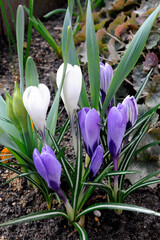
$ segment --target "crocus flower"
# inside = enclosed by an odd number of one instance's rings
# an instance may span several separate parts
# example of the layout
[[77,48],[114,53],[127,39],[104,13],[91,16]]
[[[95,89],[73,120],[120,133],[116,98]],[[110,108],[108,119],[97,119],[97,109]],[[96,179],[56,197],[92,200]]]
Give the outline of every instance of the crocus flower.
[[123,105],[119,103],[117,107],[112,107],[108,115],[108,133],[107,137],[108,147],[111,154],[113,158],[113,160],[118,158],[118,157],[120,153],[123,139],[126,128],[127,118],[126,113],[126,109]]
[[60,183],[61,173],[62,168],[60,162],[58,161],[54,152],[48,145],[46,145],[42,148],[41,155],[37,149],[34,149],[33,154],[33,158],[35,166],[38,172],[41,176],[47,183],[47,184],[49,187],[50,188],[57,193],[64,203],[64,204],[66,208],[67,214],[71,222],[73,219],[74,215],[73,210],[65,195],[60,187],[61,181]]
[[[73,115],[74,110],[77,109],[78,101],[80,96],[82,84],[82,73],[80,67],[76,65],[72,66],[71,64],[67,64],[66,74],[65,77],[64,82],[61,93],[61,97],[62,99],[66,110],[69,115]],[[61,84],[62,79],[64,64],[63,65],[62,63],[57,72],[57,76],[56,78],[58,89],[60,86],[60,82]]]
[[[123,138],[125,133],[127,120],[126,109],[123,105],[119,103],[117,107],[112,107],[109,112],[108,117],[108,133],[107,137],[108,147],[111,155],[113,159],[114,171],[118,171],[118,158],[121,150]],[[117,198],[118,184],[118,175],[114,176],[114,185],[115,199]]]
[[46,145],[42,148],[41,155],[37,149],[34,149],[33,154],[33,158],[35,166],[38,172],[41,176],[47,183],[49,187],[50,188],[55,191],[57,191],[60,187],[61,169],[61,165],[59,161],[58,161],[54,152],[48,145]]
[[[102,103],[102,105],[104,101],[109,87],[113,77],[113,70],[111,66],[107,63],[106,62],[104,66],[104,64],[100,62],[100,92]],[[112,99],[107,109],[106,115],[107,114],[108,116],[108,113],[113,104],[113,99]]]
[[[63,101],[65,108],[69,116],[71,125],[71,131],[73,140],[74,148],[74,149],[77,154],[77,141],[74,124],[74,110],[78,109],[77,108],[78,102],[80,96],[82,84],[82,73],[80,67],[76,65],[72,66],[71,64],[67,64],[67,67],[64,81],[61,93],[61,97]],[[57,75],[56,80],[58,88],[59,88],[62,80],[63,71],[64,67],[64,63],[63,65],[62,63],[57,72]]]
[[138,113],[138,108],[137,103],[134,97],[134,96],[128,96],[123,100],[122,104],[126,107],[127,117],[127,123],[126,130],[127,130],[134,125],[137,119]]
[[103,150],[102,145],[98,145],[96,149],[93,154],[91,161],[91,163],[89,173],[90,179],[93,179],[99,170],[103,162]]
[[49,90],[47,86],[43,84],[39,84],[38,87],[34,86],[30,86],[24,91],[23,98],[23,102],[26,109],[28,113],[32,119],[34,124],[37,129],[37,130],[41,131],[42,134],[44,134],[45,125],[46,123],[45,118],[46,120],[46,115],[50,100],[50,94]]
[[95,150],[99,144],[100,130],[100,117],[98,113],[94,108],[90,109],[86,107],[84,107],[79,111],[78,116],[81,132],[84,142],[87,153],[91,159],[93,155],[93,154]]

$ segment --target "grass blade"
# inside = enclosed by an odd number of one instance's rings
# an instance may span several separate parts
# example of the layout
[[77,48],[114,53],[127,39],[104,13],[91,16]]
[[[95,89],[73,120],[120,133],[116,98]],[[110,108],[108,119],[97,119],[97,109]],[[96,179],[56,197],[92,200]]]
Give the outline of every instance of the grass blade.
[[90,83],[91,99],[91,106],[98,110],[99,103],[100,85],[100,67],[99,52],[98,48],[97,43],[94,26],[91,9],[90,0],[88,0],[87,14],[86,25],[86,43],[87,51],[88,67],[89,79]]
[[20,90],[22,96],[24,91],[24,86],[23,69],[23,51],[24,35],[24,13],[23,6],[21,5],[19,5],[17,10],[16,25],[16,32],[17,46],[18,56],[19,64],[20,80]]
[[89,207],[83,211],[78,215],[77,216],[75,220],[77,221],[79,218],[88,213],[96,210],[109,209],[118,210],[122,210],[138,212],[147,214],[151,214],[157,216],[159,216],[160,218],[160,213],[149,209],[133,205],[126,204],[114,203],[98,203],[100,204],[96,204]]
[[35,221],[49,218],[53,218],[55,216],[61,216],[67,219],[68,220],[69,220],[67,215],[63,212],[58,210],[47,210],[49,211],[45,211],[33,213],[25,216],[23,216],[19,218],[14,219],[4,223],[0,224],[0,227],[2,227],[10,225],[23,223]]

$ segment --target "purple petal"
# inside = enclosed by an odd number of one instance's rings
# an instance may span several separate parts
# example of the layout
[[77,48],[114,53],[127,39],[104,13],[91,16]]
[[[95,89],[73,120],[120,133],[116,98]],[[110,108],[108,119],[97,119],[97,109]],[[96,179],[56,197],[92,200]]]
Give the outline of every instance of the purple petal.
[[85,122],[85,126],[87,141],[88,144],[92,153],[92,155],[98,145],[99,144],[100,128],[100,121],[101,123],[100,117],[97,111],[94,108],[92,109],[87,113]]
[[138,115],[138,110],[137,103],[134,97],[127,96],[123,101],[122,104],[126,107],[127,117],[127,129],[128,129],[134,125],[137,119]]
[[35,166],[38,172],[41,176],[47,183],[48,185],[48,179],[47,172],[41,159],[41,156],[38,150],[35,148],[33,152],[33,158]]
[[99,145],[96,149],[92,157],[91,162],[89,173],[91,180],[94,176],[95,178],[95,176],[99,170],[103,162],[103,152],[102,145]]
[[57,159],[52,155],[46,152],[44,152],[41,154],[41,158],[47,173],[48,181],[48,186],[54,190],[56,191],[60,186],[61,169],[61,165]]
[[121,104],[117,104],[119,105],[116,107],[112,107],[108,115],[108,132],[107,139],[109,150],[113,158],[117,158],[121,150],[122,143],[124,135],[126,128],[126,111],[125,107]]
[[103,89],[103,92],[107,93],[109,87],[113,77],[113,70],[111,66],[107,63],[105,65],[102,63],[100,63],[100,87],[102,91]]
[[81,132],[81,136],[82,134],[83,140],[87,151],[88,146],[87,148],[88,143],[87,145],[87,139],[85,125],[86,116],[88,112],[90,109],[86,107],[84,108],[83,108],[78,112],[78,116]]
[[56,158],[56,156],[52,148],[51,148],[46,144],[45,144],[42,149],[41,154],[45,152],[50,154]]

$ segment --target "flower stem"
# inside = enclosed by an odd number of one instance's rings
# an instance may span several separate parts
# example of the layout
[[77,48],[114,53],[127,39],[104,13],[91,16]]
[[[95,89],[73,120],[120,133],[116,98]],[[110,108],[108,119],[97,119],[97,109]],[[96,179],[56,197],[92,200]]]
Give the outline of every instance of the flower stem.
[[69,218],[69,219],[72,223],[74,219],[74,212],[72,207],[66,197],[61,188],[60,188],[56,191],[57,193],[64,203],[64,204],[66,208],[67,214]]
[[[117,198],[118,186],[118,175],[115,175],[114,178],[114,197],[116,202],[117,202]],[[114,167],[114,171],[118,171],[118,159],[116,156],[113,160]]]
[[69,114],[70,121],[71,127],[71,132],[73,140],[73,144],[76,155],[77,153],[77,140],[75,128],[74,121],[74,114]]

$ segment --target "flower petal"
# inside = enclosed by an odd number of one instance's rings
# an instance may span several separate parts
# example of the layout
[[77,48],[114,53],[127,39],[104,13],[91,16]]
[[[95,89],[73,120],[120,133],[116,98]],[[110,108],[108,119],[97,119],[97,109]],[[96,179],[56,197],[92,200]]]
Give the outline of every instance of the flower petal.
[[113,158],[117,158],[121,150],[122,143],[124,135],[126,128],[126,111],[125,107],[121,104],[117,104],[119,105],[116,107],[112,107],[108,115],[108,132],[107,139],[109,150]]
[[99,170],[103,162],[103,152],[102,145],[99,145],[96,149],[92,157],[91,162],[89,173],[91,180],[94,176],[95,178],[95,176]]
[[87,142],[90,148],[91,153],[88,153],[91,158],[90,154],[94,152],[99,143],[100,129],[100,121],[101,123],[100,117],[97,111],[93,108],[87,113],[85,123],[85,127]]
[[48,181],[48,186],[55,191],[60,187],[61,170],[61,165],[59,161],[52,155],[46,152],[44,152],[41,154],[41,158],[47,173]]
[[48,179],[47,172],[41,159],[41,156],[38,150],[35,148],[33,152],[33,158],[35,166],[38,172],[41,176],[47,183],[47,184],[49,183]]
[[31,86],[26,89],[23,95],[23,102],[26,109],[28,113],[32,119],[35,126],[38,130],[44,131],[45,124],[45,120],[48,107],[50,99],[50,93],[48,87],[43,84],[39,84],[38,88],[34,86]]
[[73,111],[77,108],[78,101],[80,96],[82,84],[82,73],[80,67],[76,65],[74,65],[74,67],[67,72],[66,75],[64,82],[63,89],[63,94],[65,103],[66,111],[72,115]]

